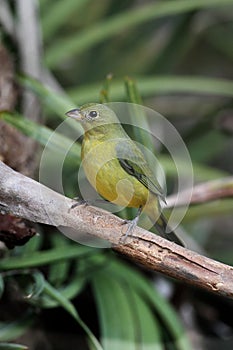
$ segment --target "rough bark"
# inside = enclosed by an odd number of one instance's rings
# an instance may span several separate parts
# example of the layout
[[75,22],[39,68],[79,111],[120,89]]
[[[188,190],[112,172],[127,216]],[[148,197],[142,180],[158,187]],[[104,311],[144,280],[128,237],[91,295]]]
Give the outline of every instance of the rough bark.
[[126,241],[122,244],[122,237],[127,229],[126,225],[122,225],[123,221],[114,215],[103,210],[90,206],[85,206],[81,205],[71,210],[70,211],[73,201],[29,178],[12,170],[0,161],[0,203],[2,211],[9,212],[34,222],[57,226],[59,228],[71,228],[71,230],[67,230],[67,235],[76,240],[85,234],[87,238],[98,238],[108,241],[113,248],[136,262],[140,263],[146,268],[160,272],[189,284],[215,293],[233,298],[233,267],[224,264],[213,260],[170,242],[156,235],[137,227],[134,231],[132,236],[127,237]]

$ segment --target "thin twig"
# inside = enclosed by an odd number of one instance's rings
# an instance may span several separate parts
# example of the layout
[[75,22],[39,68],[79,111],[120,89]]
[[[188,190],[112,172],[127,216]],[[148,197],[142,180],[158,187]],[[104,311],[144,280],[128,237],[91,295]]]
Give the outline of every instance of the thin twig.
[[[218,179],[195,185],[192,191],[192,195],[190,203],[191,204],[205,203],[209,201],[218,199],[223,198],[233,197],[233,176],[229,176],[229,177]],[[167,204],[167,208],[173,207],[174,205],[179,206],[187,205],[188,200],[190,195],[190,190],[181,192],[179,196],[179,201],[177,201],[176,195],[172,195],[166,198]]]
[[160,272],[194,286],[223,295],[233,298],[233,267],[224,264],[213,260],[177,245],[160,237],[138,227],[134,231],[133,236],[129,236],[124,244],[120,243],[122,236],[127,228],[123,224],[121,219],[108,212],[101,209],[90,206],[85,206],[81,205],[70,211],[73,201],[35,181],[21,174],[14,171],[0,161],[0,204],[3,211],[12,213],[25,218],[34,222],[52,225],[62,228],[72,228],[66,232],[70,237],[77,240],[85,234],[88,237],[104,239],[111,243],[113,248],[149,269]]

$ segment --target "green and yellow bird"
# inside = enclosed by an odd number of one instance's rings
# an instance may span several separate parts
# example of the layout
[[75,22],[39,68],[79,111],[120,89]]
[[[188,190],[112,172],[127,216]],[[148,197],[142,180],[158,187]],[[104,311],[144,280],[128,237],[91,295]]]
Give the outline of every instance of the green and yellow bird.
[[139,215],[142,210],[146,213],[153,223],[160,235],[180,245],[184,245],[174,232],[168,229],[166,221],[161,212],[160,200],[165,201],[164,194],[150,167],[141,151],[127,134],[120,123],[115,113],[108,106],[101,104],[91,103],[65,113],[66,115],[82,123],[84,131],[84,135],[81,154],[84,170],[87,178],[91,184],[99,194],[107,200],[121,206],[138,208],[138,215],[131,223],[127,232],[128,232],[137,224]]

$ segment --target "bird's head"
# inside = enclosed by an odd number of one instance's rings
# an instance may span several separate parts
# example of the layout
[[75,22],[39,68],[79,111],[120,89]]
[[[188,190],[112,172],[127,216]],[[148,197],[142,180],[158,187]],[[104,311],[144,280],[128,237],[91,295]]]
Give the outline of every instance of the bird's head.
[[85,131],[87,131],[91,129],[99,127],[99,128],[104,127],[106,127],[106,124],[116,124],[120,123],[117,117],[113,111],[108,107],[106,105],[94,103],[90,103],[84,105],[79,108],[71,110],[66,113],[67,116],[72,118],[80,122],[81,122],[82,125]]

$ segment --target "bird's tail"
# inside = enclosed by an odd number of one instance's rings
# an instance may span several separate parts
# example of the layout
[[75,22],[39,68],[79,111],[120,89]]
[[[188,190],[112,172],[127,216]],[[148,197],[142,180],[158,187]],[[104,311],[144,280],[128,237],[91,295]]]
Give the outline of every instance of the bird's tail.
[[159,218],[158,219],[154,224],[155,229],[156,229],[161,236],[181,246],[184,246],[184,244],[181,240],[176,234],[168,225],[166,220],[162,213],[161,213]]
[[152,222],[154,227],[159,234],[166,239],[175,243],[181,246],[184,246],[184,244],[179,238],[176,234],[169,226],[166,219],[163,214],[162,214],[160,205],[159,200],[156,196],[152,195],[149,199],[147,203],[144,208],[145,213],[147,214]]

